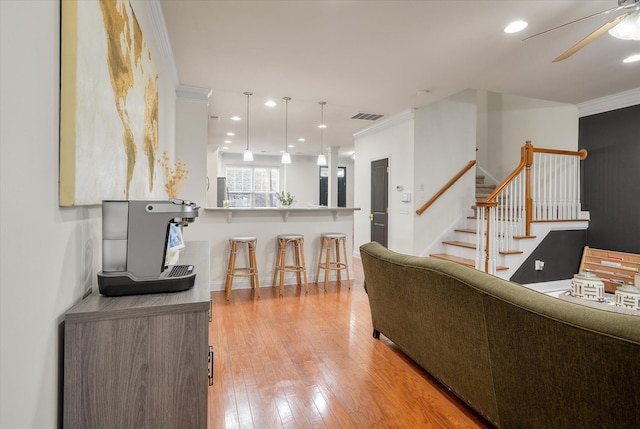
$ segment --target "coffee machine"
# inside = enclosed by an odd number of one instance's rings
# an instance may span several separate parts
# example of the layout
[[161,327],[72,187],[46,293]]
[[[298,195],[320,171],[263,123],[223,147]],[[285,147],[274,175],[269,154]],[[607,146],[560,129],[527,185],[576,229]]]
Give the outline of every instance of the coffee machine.
[[106,296],[116,296],[153,293],[174,292],[186,290],[194,285],[196,271],[194,265],[166,265],[166,256],[169,243],[169,237],[172,225],[185,226],[194,221],[198,214],[198,208],[193,202],[176,199],[151,201],[145,200],[105,200],[102,204],[102,270],[98,274],[98,284],[100,293]]

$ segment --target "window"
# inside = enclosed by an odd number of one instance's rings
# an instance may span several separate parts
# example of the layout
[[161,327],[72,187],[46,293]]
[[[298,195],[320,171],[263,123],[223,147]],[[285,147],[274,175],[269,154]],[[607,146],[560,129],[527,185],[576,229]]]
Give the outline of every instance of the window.
[[278,167],[256,167],[234,166],[226,166],[225,171],[227,182],[227,188],[229,204],[232,207],[276,207],[277,198],[276,195],[279,191],[279,179],[280,175]]

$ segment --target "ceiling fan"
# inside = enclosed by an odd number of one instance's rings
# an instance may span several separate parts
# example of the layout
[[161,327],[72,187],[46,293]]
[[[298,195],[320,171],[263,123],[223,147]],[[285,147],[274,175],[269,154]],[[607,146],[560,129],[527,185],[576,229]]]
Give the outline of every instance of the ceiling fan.
[[613,36],[618,38],[630,40],[640,40],[640,0],[618,0],[618,6],[590,15],[578,19],[527,37],[526,40],[572,24],[597,16],[617,12],[621,10],[626,10],[626,12],[612,19],[594,31],[553,60],[553,62],[558,62],[568,58],[599,37],[607,32]]

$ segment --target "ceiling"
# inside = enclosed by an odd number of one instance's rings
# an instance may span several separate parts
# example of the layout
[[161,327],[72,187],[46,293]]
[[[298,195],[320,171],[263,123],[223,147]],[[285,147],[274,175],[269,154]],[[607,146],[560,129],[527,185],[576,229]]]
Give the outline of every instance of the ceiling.
[[[371,126],[377,122],[350,118],[359,113],[374,113],[386,117],[442,99],[467,88],[473,88],[557,102],[575,104],[640,87],[640,62],[623,64],[621,60],[632,54],[640,54],[640,42],[620,40],[605,34],[568,59],[552,64],[554,58],[612,18],[612,14],[596,16],[524,41],[525,37],[616,6],[616,0],[290,0],[160,0],[173,54],[181,84],[212,89],[209,112],[220,119],[209,119],[209,142],[231,152],[242,152],[246,145],[246,91],[254,92],[250,99],[249,146],[254,153],[276,153],[285,148],[285,111],[282,97],[291,97],[288,106],[287,142],[296,146],[287,150],[294,156],[300,154],[317,155],[320,151],[320,101],[326,101],[323,146],[339,146],[341,154],[348,155],[353,149],[353,133]],[[523,32],[505,35],[503,28],[514,19],[524,19],[530,24]],[[268,98],[277,101],[277,107],[267,108],[263,104]],[[232,115],[240,116],[242,121],[230,121]],[[232,138],[224,135],[230,131],[236,133]]]

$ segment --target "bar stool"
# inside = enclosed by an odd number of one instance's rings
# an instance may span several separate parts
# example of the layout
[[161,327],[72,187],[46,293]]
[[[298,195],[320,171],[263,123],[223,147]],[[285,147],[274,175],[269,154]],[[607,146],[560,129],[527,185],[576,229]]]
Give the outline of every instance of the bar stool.
[[[229,247],[230,251],[226,276],[225,285],[226,299],[229,300],[234,277],[250,277],[251,284],[251,288],[256,289],[258,298],[260,297],[260,289],[258,271],[255,250],[258,238],[251,236],[245,237],[231,237],[229,240]],[[235,267],[236,257],[238,250],[242,244],[247,244],[248,254],[247,259],[248,267]]]
[[[297,284],[301,286],[302,274],[304,277],[305,292],[308,292],[308,287],[306,267],[303,247],[304,243],[304,236],[300,234],[282,234],[277,236],[277,245],[276,262],[273,279],[273,287],[279,286],[279,295],[283,296],[284,280],[285,272],[295,272],[297,277]],[[286,251],[290,244],[293,248],[294,252],[292,265],[286,265]],[[276,283],[279,275],[279,281]]]
[[[346,243],[346,235],[342,233],[322,233],[320,239],[320,249],[317,269],[316,280],[319,284],[320,276],[320,270],[324,269],[324,288],[326,292],[328,284],[330,271],[336,271],[337,279],[338,283],[341,283],[341,270],[345,269],[349,288],[351,284],[348,262]],[[340,251],[340,244],[342,244],[344,262],[342,262]],[[334,259],[332,262],[331,254],[333,250],[334,254]]]

